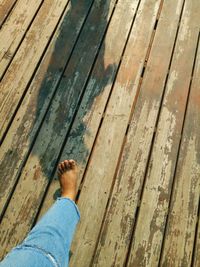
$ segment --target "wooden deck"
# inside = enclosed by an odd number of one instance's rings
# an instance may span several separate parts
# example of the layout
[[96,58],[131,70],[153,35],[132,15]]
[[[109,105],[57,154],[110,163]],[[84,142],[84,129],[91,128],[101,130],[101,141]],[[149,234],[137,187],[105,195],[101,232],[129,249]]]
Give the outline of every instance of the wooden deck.
[[133,267],[146,266],[179,267],[200,266],[200,60],[200,0],[56,0],[0,0],[0,138],[1,142],[0,155],[0,257],[22,240],[44,212],[50,207],[59,194],[56,168],[59,161],[68,158],[74,158],[80,166],[79,189],[77,200],[82,216],[72,245],[70,266],[75,267]]

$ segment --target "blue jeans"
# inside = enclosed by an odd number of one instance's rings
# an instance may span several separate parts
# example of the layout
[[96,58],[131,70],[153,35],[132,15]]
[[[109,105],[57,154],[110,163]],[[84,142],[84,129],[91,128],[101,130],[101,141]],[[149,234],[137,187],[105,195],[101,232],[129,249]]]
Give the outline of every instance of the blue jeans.
[[4,259],[0,264],[0,267],[68,267],[69,257],[69,253],[70,247],[75,230],[77,224],[80,219],[80,214],[77,206],[72,200],[68,198],[60,197],[30,232],[23,242],[12,250]]

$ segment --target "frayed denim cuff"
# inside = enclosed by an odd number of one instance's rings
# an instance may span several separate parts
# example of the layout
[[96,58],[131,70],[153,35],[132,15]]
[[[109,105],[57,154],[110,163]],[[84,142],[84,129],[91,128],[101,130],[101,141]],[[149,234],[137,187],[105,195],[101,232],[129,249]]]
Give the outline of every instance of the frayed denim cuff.
[[58,197],[57,200],[60,200],[65,199],[71,202],[74,206],[76,210],[78,216],[78,220],[80,220],[80,212],[78,207],[75,202],[76,201],[74,201],[71,199],[67,197]]

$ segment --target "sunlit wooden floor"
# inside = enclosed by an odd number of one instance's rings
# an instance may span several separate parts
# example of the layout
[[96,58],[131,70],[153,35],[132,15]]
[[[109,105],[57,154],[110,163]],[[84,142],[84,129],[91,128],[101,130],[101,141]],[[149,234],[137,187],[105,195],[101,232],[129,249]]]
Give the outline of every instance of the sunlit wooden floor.
[[1,217],[0,236],[1,257],[22,240],[41,216],[52,204],[59,195],[59,186],[56,174],[57,163],[64,159],[73,158],[78,162],[80,170],[77,202],[82,216],[71,249],[70,266],[77,267],[97,266],[102,267],[144,267],[148,266],[179,267],[200,266],[200,207],[199,203],[200,189],[200,39],[200,0],[58,0],[0,0],[0,141],[0,212]]

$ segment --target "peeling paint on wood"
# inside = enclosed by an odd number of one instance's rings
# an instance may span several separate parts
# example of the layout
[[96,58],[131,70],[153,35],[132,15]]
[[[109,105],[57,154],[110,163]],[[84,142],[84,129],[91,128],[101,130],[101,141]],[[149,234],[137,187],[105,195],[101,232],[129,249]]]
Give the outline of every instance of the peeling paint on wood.
[[[196,99],[200,99],[200,93],[199,89],[200,79],[200,45],[199,47],[195,67],[188,106],[180,151],[177,168],[175,176],[175,180],[169,213],[167,228],[165,236],[163,251],[162,256],[161,266],[181,266],[186,267],[191,265],[196,224],[199,200],[200,184],[200,180],[199,176],[200,172],[200,140],[199,136],[200,128],[200,101],[197,102]],[[196,254],[196,260],[197,262],[200,254]]]
[[42,2],[42,0],[30,1],[18,0],[12,12],[12,13],[9,17],[6,22],[3,26],[0,31],[0,40],[4,40],[0,42],[0,79],[2,78],[3,74],[13,57],[15,52],[27,29],[39,7]]
[[[78,203],[81,211],[83,211],[82,223],[78,227],[76,235],[72,245],[73,256],[71,258],[71,266],[89,266],[91,262],[100,228],[106,206],[108,199],[108,195],[104,192],[109,192],[111,187],[120,151],[130,114],[133,101],[136,95],[139,78],[144,63],[154,24],[156,19],[155,8],[159,9],[159,1],[142,1],[139,11],[136,16],[136,20],[131,33],[122,62],[104,118],[97,141],[94,148],[81,192],[79,201]],[[129,60],[132,59],[134,54],[134,60]]]
[[12,9],[17,1],[18,0],[1,0],[0,3],[0,28],[6,19],[9,13]]
[[[151,155],[149,168],[147,174],[140,210],[133,240],[128,266],[157,266],[161,250],[163,235],[169,203],[173,177],[180,139],[180,137],[188,93],[193,64],[198,34],[199,17],[195,11],[200,9],[199,1],[192,2],[187,0],[181,23],[179,35],[175,51],[175,55],[172,62],[170,73],[177,72],[178,80],[173,81],[173,88],[171,88],[172,84],[170,80],[171,75],[169,73],[169,78],[166,90],[164,102],[161,112],[154,144],[153,150]],[[182,47],[182,55],[176,53],[180,46]],[[188,20],[188,11],[190,15]],[[183,35],[185,41],[183,42]],[[140,257],[137,256],[139,252]]]
[[[200,241],[200,221],[197,233],[195,232],[200,185],[199,180],[199,109],[200,105],[199,82],[199,50],[196,63],[184,129],[182,136],[182,127],[192,66],[200,23],[199,18],[200,4],[196,1],[184,0],[143,0],[95,1],[90,9],[93,0],[77,1],[70,1],[66,9],[63,1],[52,3],[45,1],[27,33],[29,40],[22,38],[30,20],[36,10],[37,0],[29,14],[25,4],[21,7],[25,9],[25,16],[21,15],[18,21],[12,15],[22,11],[19,7],[22,1],[0,0],[0,24],[2,9],[6,18],[5,29],[11,29],[6,24],[13,20],[16,26],[23,25],[21,34],[11,30],[12,38],[11,50],[23,39],[17,53],[6,74],[8,78],[3,87],[6,95],[11,88],[11,96],[3,100],[8,101],[8,110],[3,110],[3,115],[8,114],[13,102],[17,103],[26,87],[26,94],[0,148],[0,200],[1,211],[8,204],[0,229],[0,243],[3,253],[22,240],[32,226],[44,195],[48,183],[50,182],[60,149],[65,146],[60,159],[75,158],[78,162],[81,170],[79,180],[83,179],[80,189],[79,205],[82,217],[72,248],[71,266],[111,266],[119,267],[124,266],[125,260],[127,266],[190,266],[193,252],[194,267],[199,267]],[[58,186],[55,173],[39,216],[51,205],[58,192]],[[170,72],[168,68],[183,1],[185,5]],[[138,3],[140,3],[135,22],[123,58],[121,56]],[[168,74],[168,81],[158,125],[155,129],[165,82]],[[57,22],[65,8],[65,12],[50,43],[46,48]],[[36,29],[42,24],[46,33],[41,41]],[[35,74],[33,74],[43,50],[45,54]],[[4,129],[0,132],[1,138],[9,122],[5,115]],[[9,61],[12,55],[12,51],[7,51],[5,58]],[[130,123],[129,116],[134,107],[134,113]],[[49,14],[44,14],[44,5],[49,10]],[[182,137],[179,157],[177,151]],[[115,78],[119,64],[121,64],[117,78]],[[174,178],[176,160],[179,160]],[[153,145],[152,154],[149,156],[151,145]],[[196,234],[195,252],[193,245]],[[14,195],[8,199],[13,189]],[[38,52],[36,42],[40,43]],[[57,89],[54,99],[50,100]],[[125,257],[130,252],[130,259]],[[144,192],[141,199],[141,192],[144,188]],[[147,178],[144,184],[146,170]],[[12,12],[7,16],[13,6]]]
[[[60,79],[66,63],[69,57],[84,20],[88,12],[91,2],[87,1],[87,4],[79,5],[78,10],[76,5],[71,8],[68,8],[65,13],[63,19],[60,23],[56,33],[38,70],[21,105],[3,142],[0,149],[0,199],[1,197],[0,206],[0,210],[2,213],[3,208],[7,201],[18,176],[25,161],[27,155],[34,140],[35,136],[50,102],[52,96]],[[5,167],[10,163],[10,168]],[[67,46],[66,43],[66,39],[68,39]]]
[[[104,44],[101,48],[98,58],[85,91],[84,96],[75,119],[67,141],[61,157],[61,161],[67,158],[74,158],[78,162],[80,171],[79,183],[83,176],[88,158],[99,126],[108,97],[112,87],[121,55],[128,33],[131,23],[131,19],[136,11],[137,0],[130,5],[130,1],[119,2],[108,29],[105,39]],[[59,187],[59,181],[56,182],[56,174],[53,181],[53,182],[50,186],[48,193],[43,204],[40,216],[51,206],[54,200],[53,196]],[[126,12],[128,7],[131,12]],[[120,41],[118,37],[120,33]]]
[[[175,17],[175,13],[174,1],[164,3],[161,17],[157,29],[150,57],[147,63],[147,68],[133,115],[128,132],[126,145],[125,145],[116,180],[101,235],[94,262],[95,266],[123,266],[128,252],[132,229],[135,221],[136,209],[140,205],[139,201],[145,171],[145,167],[148,160],[148,156],[155,125],[165,79],[167,74],[169,61],[175,37],[176,29],[178,25],[178,19],[180,15],[181,7],[180,3],[175,3],[180,6],[179,13]],[[165,29],[168,19],[172,22],[173,27],[171,27],[169,32],[170,38],[166,36]],[[137,257],[141,264],[144,260],[141,253],[137,253]],[[122,218],[128,218],[127,221]],[[162,49],[158,49],[161,45]],[[162,51],[165,51],[164,56]]]
[[[63,1],[62,0],[56,1],[47,0],[43,4],[36,17],[31,27],[22,44],[16,54],[12,62],[2,80],[0,86],[0,139],[1,139],[14,113],[19,101],[22,96],[39,60],[52,33],[68,1],[67,0]],[[46,22],[50,18],[49,24]]]
[[[52,173],[63,142],[79,101],[80,96],[89,74],[99,46],[107,25],[107,21],[110,17],[115,4],[115,0],[111,0],[107,5],[101,5],[98,9],[93,8],[86,24],[79,38],[79,41],[67,68],[66,68],[64,76],[60,84],[51,106],[48,112],[30,155],[22,172],[21,176],[5,214],[2,221],[2,226],[0,231],[4,232],[4,228],[8,227],[12,230],[12,225],[14,221],[22,221],[19,215],[22,205],[22,201],[26,206],[27,196],[32,195],[37,190],[32,203],[33,209],[29,209],[29,215],[23,223],[23,227],[17,227],[15,235],[6,234],[6,241],[2,250],[2,254],[9,250],[11,246],[14,246],[18,241],[22,239],[31,226],[32,220],[37,212],[36,206],[39,207],[43,195]],[[33,178],[35,174],[35,165],[41,167],[41,172],[36,182]],[[78,66],[83,70],[78,72],[80,75],[78,81],[75,71]],[[29,180],[27,183],[26,173],[29,173]],[[91,25],[97,28],[91,32]],[[107,7],[113,7],[109,9],[109,11]],[[2,238],[5,237],[1,234]]]

